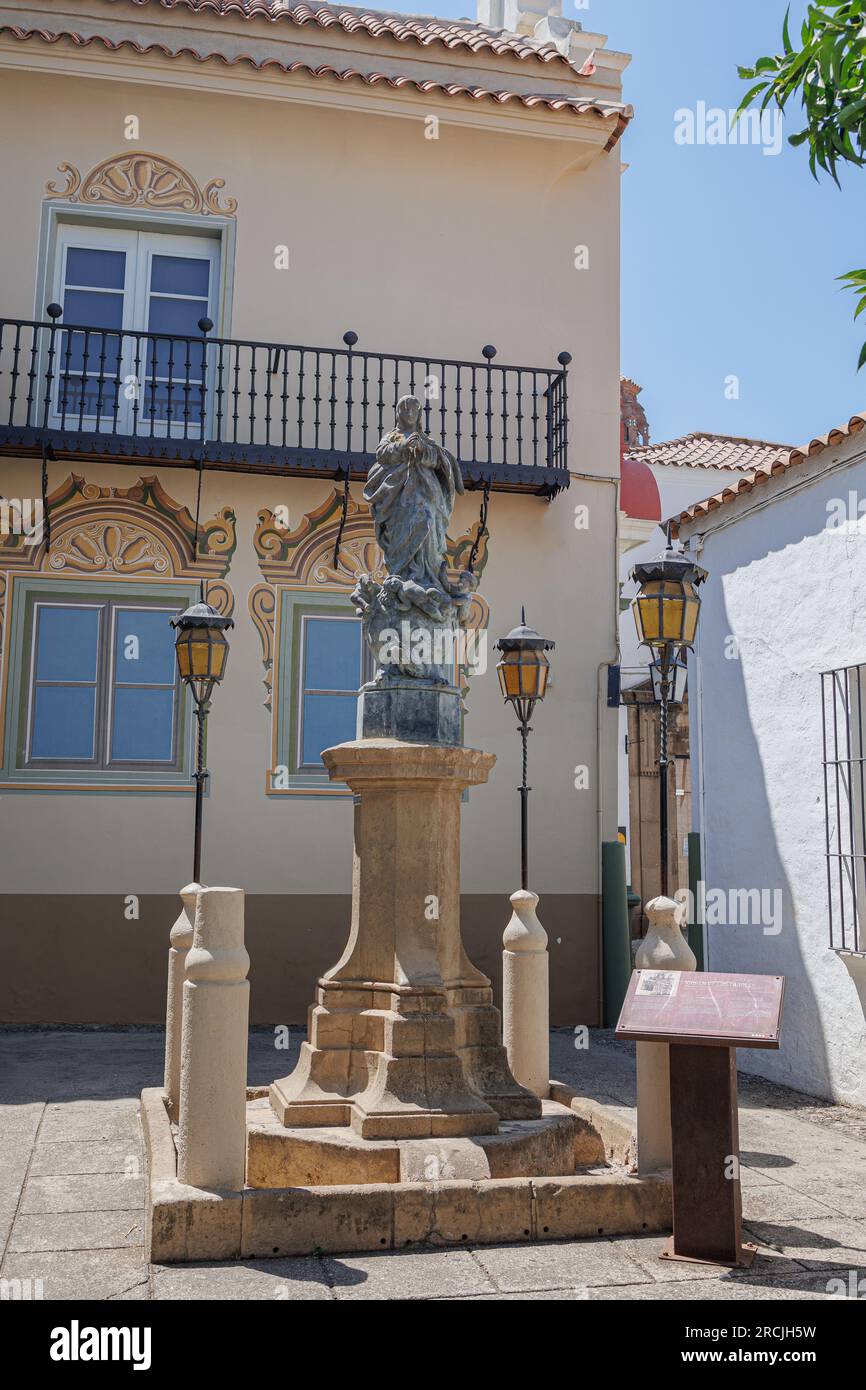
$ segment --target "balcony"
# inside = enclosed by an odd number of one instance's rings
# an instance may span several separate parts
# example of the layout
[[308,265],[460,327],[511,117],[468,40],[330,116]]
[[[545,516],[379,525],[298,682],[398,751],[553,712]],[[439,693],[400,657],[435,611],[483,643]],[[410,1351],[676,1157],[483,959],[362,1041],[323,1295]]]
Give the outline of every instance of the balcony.
[[495,361],[496,349],[486,346],[478,363],[357,350],[357,334],[345,333],[342,348],[322,348],[211,337],[209,320],[200,320],[201,337],[170,336],[60,324],[58,306],[51,321],[0,320],[0,453],[137,463],[142,461],[251,473],[301,474],[314,477],[364,479],[380,438],[393,424],[395,403],[404,394],[417,394],[425,403],[425,430],[458,459],[467,486],[552,496],[567,485],[567,353],[560,353],[556,369],[503,365]]

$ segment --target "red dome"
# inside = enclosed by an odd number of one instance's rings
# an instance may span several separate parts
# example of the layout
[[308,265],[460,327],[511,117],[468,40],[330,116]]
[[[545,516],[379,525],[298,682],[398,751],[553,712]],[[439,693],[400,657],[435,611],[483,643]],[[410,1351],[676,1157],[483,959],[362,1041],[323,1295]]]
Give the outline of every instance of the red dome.
[[658,486],[650,468],[644,461],[624,456],[621,460],[621,484],[620,507],[630,518],[661,522],[661,506]]

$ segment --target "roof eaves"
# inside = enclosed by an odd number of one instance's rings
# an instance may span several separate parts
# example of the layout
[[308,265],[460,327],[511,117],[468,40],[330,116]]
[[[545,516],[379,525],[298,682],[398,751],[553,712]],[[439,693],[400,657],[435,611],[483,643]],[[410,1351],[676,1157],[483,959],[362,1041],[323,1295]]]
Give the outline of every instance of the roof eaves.
[[788,450],[775,459],[762,465],[742,479],[735,488],[728,488],[692,505],[676,517],[670,519],[672,534],[677,535],[681,527],[708,515],[739,495],[751,491],[793,467],[826,450],[837,446],[866,428],[866,411],[852,416],[845,425],[835,427],[824,435],[813,438],[808,444]]

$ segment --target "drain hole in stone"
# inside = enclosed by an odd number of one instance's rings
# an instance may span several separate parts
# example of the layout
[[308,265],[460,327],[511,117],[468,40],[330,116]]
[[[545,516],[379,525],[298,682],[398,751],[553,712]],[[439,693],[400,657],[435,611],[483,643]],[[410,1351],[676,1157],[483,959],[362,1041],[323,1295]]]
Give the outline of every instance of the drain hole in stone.
[[549,1231],[549,1227],[544,1225],[543,1229],[543,1233],[548,1233]]
[[387,1238],[384,1237],[380,1238],[380,1244],[384,1245],[385,1243],[386,1245],[386,1239]]
[[277,1254],[279,1253],[279,1247],[273,1247],[273,1249],[272,1253],[276,1255]]
[[529,1236],[531,1231],[527,1228],[525,1228],[524,1231],[524,1235]]
[[603,1228],[598,1228],[596,1233],[600,1235],[603,1234]]

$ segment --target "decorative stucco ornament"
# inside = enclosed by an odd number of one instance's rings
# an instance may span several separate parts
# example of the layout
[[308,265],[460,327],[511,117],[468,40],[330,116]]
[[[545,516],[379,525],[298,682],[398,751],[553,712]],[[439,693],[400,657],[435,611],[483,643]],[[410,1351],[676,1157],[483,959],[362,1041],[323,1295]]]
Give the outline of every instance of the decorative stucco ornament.
[[395,428],[383,436],[369,470],[363,496],[371,509],[377,542],[385,558],[386,576],[381,584],[370,574],[361,575],[352,596],[377,665],[371,687],[378,688],[413,682],[429,687],[448,687],[457,629],[466,619],[476,581],[468,571],[461,571],[454,585],[447,576],[447,533],[456,494],[465,491],[457,460],[421,429],[422,404],[415,396],[405,396],[397,403]]

